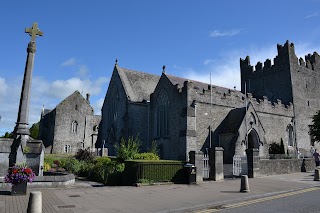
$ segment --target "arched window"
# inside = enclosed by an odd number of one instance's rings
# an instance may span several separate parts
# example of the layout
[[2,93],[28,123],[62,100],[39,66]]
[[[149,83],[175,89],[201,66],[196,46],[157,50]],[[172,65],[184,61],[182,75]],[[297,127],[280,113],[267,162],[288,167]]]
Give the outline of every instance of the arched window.
[[165,90],[161,90],[157,98],[156,105],[155,119],[156,121],[156,136],[165,136],[169,135],[169,101],[167,93],[166,94]]
[[78,125],[77,121],[73,121],[71,125],[71,132],[73,133],[77,133]]
[[293,148],[294,144],[294,133],[293,128],[291,124],[290,123],[287,127],[288,137],[288,146],[292,146]]

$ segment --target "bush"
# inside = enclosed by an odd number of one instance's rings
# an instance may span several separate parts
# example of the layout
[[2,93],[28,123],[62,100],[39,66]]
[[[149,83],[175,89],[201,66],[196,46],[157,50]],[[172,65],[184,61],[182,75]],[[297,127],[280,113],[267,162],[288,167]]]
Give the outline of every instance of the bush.
[[279,144],[275,142],[274,142],[270,144],[269,147],[269,154],[281,154],[281,149]]
[[93,161],[95,157],[94,152],[93,154],[90,150],[90,148],[86,148],[88,149],[79,149],[75,156],[76,159],[80,161],[93,162]]
[[94,169],[94,164],[92,162],[80,161],[80,169],[77,174],[82,177],[88,177],[92,176]]
[[81,163],[76,159],[72,157],[69,157],[65,159],[66,160],[61,162],[61,166],[63,166],[63,168],[70,172],[78,174],[77,173],[80,171],[81,167]]
[[138,153],[139,153],[139,148],[141,144],[141,142],[137,135],[134,139],[132,135],[131,137],[129,137],[127,141],[123,138],[121,138],[121,140],[120,144],[115,144],[115,146],[114,146],[117,152],[117,157],[120,162],[124,162],[126,160],[130,160],[134,159],[134,155]]
[[93,179],[102,183],[105,184],[107,183],[107,179],[110,173],[111,174],[113,172],[113,168],[112,163],[110,158],[106,157],[99,157],[101,158],[97,158],[94,162],[93,171]]
[[157,154],[153,153],[138,153],[134,155],[134,160],[160,160],[160,158]]

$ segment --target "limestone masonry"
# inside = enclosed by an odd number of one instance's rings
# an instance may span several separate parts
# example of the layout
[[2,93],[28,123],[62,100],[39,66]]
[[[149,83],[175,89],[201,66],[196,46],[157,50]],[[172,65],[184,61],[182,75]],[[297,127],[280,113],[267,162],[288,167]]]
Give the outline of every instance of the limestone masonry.
[[157,141],[163,159],[187,160],[189,151],[201,151],[206,153],[207,148],[219,146],[224,147],[224,163],[231,163],[234,155],[244,155],[247,148],[254,148],[259,149],[259,157],[264,158],[269,158],[268,149],[270,143],[284,141],[286,153],[294,155],[310,156],[310,148],[314,145],[308,133],[312,117],[320,107],[320,86],[320,57],[317,53],[298,59],[295,53],[293,44],[287,41],[284,45],[278,45],[278,54],[274,59],[274,64],[269,58],[263,64],[259,61],[254,68],[250,63],[250,58],[240,59],[241,91],[221,87],[178,77],[167,74],[164,69],[161,76],[131,70],[119,67],[116,63],[102,109],[102,119],[100,124],[97,142],[95,146],[99,148],[105,143],[110,155],[115,155],[114,144],[124,137],[139,135],[143,143],[142,152],[150,146],[152,141]]

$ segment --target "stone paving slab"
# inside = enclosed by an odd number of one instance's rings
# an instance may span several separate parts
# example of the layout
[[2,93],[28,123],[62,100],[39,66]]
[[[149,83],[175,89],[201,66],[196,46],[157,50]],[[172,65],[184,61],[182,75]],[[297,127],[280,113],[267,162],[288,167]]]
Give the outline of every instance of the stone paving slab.
[[[250,193],[240,193],[240,179],[229,179],[219,182],[206,182],[196,185],[187,185],[179,184],[132,187],[84,187],[86,184],[79,184],[73,187],[45,189],[41,188],[37,189],[32,188],[31,191],[41,191],[43,198],[43,213],[53,213],[57,212],[76,213],[89,213],[106,212],[111,213],[115,212],[127,213],[172,212],[186,212],[240,200],[247,199],[253,199],[258,197],[316,186],[320,186],[319,182],[313,181],[313,177],[312,173],[296,173],[287,175],[278,175],[249,179]],[[13,213],[26,212],[29,195],[23,196],[10,196],[8,189],[1,189],[0,194],[0,212]]]

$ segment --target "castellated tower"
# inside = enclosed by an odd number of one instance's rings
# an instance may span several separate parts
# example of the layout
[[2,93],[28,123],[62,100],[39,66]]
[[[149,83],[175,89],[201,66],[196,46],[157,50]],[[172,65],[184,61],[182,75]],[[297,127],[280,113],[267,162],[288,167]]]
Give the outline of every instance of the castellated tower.
[[241,91],[245,93],[245,83],[247,92],[252,94],[256,98],[261,99],[264,95],[271,101],[276,103],[278,98],[285,104],[293,103],[294,111],[294,122],[295,142],[298,150],[309,151],[311,146],[314,145],[310,139],[309,133],[309,126],[312,122],[312,117],[320,107],[320,56],[315,52],[306,56],[304,61],[302,58],[298,59],[295,53],[294,44],[288,41],[283,45],[277,45],[278,55],[274,58],[274,62],[273,66],[269,58],[264,63],[258,62],[255,67],[251,66],[249,55],[244,59],[240,59],[241,77]]

